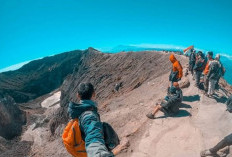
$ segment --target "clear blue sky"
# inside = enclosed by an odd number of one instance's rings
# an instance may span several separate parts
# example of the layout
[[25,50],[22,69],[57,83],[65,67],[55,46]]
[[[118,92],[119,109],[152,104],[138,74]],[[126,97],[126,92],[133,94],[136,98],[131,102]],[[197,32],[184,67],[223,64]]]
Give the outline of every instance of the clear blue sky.
[[232,55],[232,0],[226,0],[156,0],[71,0],[0,0],[0,69],[18,63],[58,53],[76,49],[85,49],[91,46],[97,48],[107,48],[119,45],[150,43],[148,44],[168,44],[182,46],[188,46],[194,44],[197,48],[216,51]]

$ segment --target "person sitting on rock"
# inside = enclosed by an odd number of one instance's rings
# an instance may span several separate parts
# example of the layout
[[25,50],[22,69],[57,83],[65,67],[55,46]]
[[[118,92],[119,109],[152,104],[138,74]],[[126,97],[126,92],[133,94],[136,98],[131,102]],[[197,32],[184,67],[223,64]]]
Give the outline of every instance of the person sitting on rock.
[[172,63],[172,68],[171,72],[169,76],[169,81],[171,81],[171,83],[180,81],[183,75],[183,69],[179,61],[175,58],[174,54],[171,54],[169,58]]
[[73,119],[78,118],[79,120],[79,124],[81,131],[84,135],[85,147],[87,154],[88,157],[95,157],[99,156],[104,157],[114,157],[113,153],[109,151],[108,150],[105,144],[104,137],[103,125],[101,121],[100,122],[100,117],[98,113],[97,105],[98,104],[91,100],[93,100],[95,96],[94,86],[90,83],[81,83],[78,87],[78,93],[77,95],[80,100],[81,101],[77,104],[72,102],[70,102],[68,109],[69,116]]
[[[201,153],[201,157],[213,156],[217,156],[217,152],[221,149],[227,146],[228,146],[232,145],[232,134],[229,135],[223,138],[218,144],[216,144],[213,148],[202,151],[201,151],[200,155]],[[228,98],[226,103],[227,107],[227,111],[231,113],[232,113],[232,95],[230,95],[229,98]]]
[[172,86],[168,89],[168,91],[167,95],[161,103],[162,104],[157,104],[154,109],[152,113],[147,114],[146,116],[151,119],[155,119],[156,118],[155,115],[157,112],[161,110],[166,116],[171,116],[176,114],[179,110],[179,106],[182,101],[183,95],[182,96],[182,91],[179,87],[179,84],[176,82],[174,82]]
[[221,149],[227,146],[228,146],[232,145],[232,134],[231,134],[227,136],[214,146],[213,148],[202,151],[201,150],[200,156],[201,154],[201,157],[213,156],[217,156],[217,152]]

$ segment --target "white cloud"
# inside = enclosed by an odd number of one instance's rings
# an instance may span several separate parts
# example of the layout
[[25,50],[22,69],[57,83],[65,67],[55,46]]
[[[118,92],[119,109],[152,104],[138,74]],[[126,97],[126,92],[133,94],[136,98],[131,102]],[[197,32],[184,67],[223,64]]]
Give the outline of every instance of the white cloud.
[[26,62],[19,63],[5,68],[1,69],[0,68],[0,72],[4,72],[9,71],[16,70],[20,68],[24,65],[30,62],[31,61],[24,61]]
[[181,46],[172,45],[164,44],[151,44],[143,43],[141,44],[131,44],[128,46],[132,46],[144,48],[154,48],[169,49],[184,49],[187,47]]
[[230,60],[232,60],[232,56],[227,54],[223,54],[225,53],[221,54],[220,55],[225,57],[229,59]]

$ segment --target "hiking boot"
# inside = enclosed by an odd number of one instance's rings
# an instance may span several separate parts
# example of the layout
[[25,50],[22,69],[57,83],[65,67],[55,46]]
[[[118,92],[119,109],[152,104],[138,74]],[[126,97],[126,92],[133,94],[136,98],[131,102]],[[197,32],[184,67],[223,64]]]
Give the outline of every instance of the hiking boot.
[[150,113],[146,115],[149,119],[155,119],[155,116],[151,113]]
[[209,150],[203,150],[205,151],[201,151],[200,156],[201,154],[201,157],[214,156],[218,155],[217,154],[212,152]]
[[203,94],[208,97],[209,97],[209,94],[207,93]]

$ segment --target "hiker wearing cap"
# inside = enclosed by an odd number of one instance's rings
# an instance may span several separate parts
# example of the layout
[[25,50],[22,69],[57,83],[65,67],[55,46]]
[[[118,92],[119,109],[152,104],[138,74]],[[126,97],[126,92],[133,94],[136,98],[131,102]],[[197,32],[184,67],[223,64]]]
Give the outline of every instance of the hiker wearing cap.
[[183,69],[179,61],[175,58],[174,54],[171,54],[169,58],[172,63],[172,68],[171,72],[169,76],[169,82],[170,80],[173,84],[173,82],[177,82],[180,81],[183,75]]
[[193,67],[194,68],[196,60],[196,57],[195,50],[191,49],[191,52],[189,56],[189,70],[191,73],[194,79]]
[[219,81],[222,76],[224,76],[226,70],[225,69],[223,65],[220,60],[220,56],[218,53],[215,58],[215,60],[217,60],[221,66],[221,69],[219,71],[219,77],[218,77],[215,85],[215,89],[219,89]]
[[207,78],[207,74],[208,74],[211,61],[213,61],[213,52],[209,51],[207,55],[208,60],[204,70],[203,72],[204,74],[204,88],[205,92],[208,92],[209,80]]
[[206,61],[203,53],[201,52],[203,51],[198,51],[197,56],[197,60],[195,65],[194,68],[196,78],[194,79],[196,79],[196,83],[195,85],[199,88],[200,79],[202,75],[203,70],[205,69]]
[[162,111],[165,115],[166,116],[171,116],[177,114],[179,110],[179,105],[182,101],[183,97],[182,91],[179,87],[179,84],[176,82],[174,82],[172,86],[168,89],[168,91],[167,95],[161,103],[156,105],[152,113],[147,114],[146,116],[151,119],[155,119],[156,118],[155,115],[158,111]]
[[217,80],[219,80],[221,76],[221,63],[220,65],[218,54],[215,58],[215,60],[211,61],[210,65],[209,66],[209,70],[207,76],[206,76],[209,81],[209,85],[208,94],[207,92],[206,96],[211,97],[212,97],[214,93],[215,87]]

